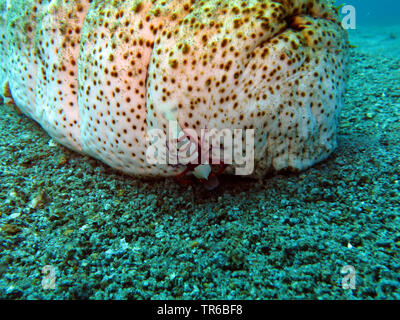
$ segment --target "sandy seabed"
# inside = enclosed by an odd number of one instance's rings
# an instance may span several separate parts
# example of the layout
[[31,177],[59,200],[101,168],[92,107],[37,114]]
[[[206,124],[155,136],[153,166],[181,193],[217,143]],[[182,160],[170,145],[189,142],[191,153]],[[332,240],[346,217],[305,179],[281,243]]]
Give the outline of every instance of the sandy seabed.
[[[352,45],[348,84],[339,135],[339,147],[329,159],[300,174],[279,175],[256,181],[247,179],[223,178],[220,187],[211,193],[200,185],[183,186],[168,180],[153,182],[140,181],[116,172],[97,161],[70,151],[54,143],[39,125],[5,106],[0,106],[0,299],[302,299],[400,299],[400,27],[370,27],[353,30],[350,36]],[[341,269],[351,265],[355,273],[355,289],[343,290]],[[55,289],[49,289],[42,273],[44,265],[55,272]]]

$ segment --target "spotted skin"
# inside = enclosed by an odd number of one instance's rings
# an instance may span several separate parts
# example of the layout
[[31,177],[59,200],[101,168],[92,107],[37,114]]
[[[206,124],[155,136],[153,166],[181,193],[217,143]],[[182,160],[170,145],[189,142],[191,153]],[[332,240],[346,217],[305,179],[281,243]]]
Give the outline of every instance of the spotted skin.
[[[178,175],[186,169],[185,165],[150,164],[145,156],[149,146],[148,132],[151,128],[167,134],[170,120],[176,120],[181,130],[194,130],[200,138],[202,129],[254,129],[254,170],[249,176],[261,177],[270,172],[285,170],[297,171],[305,169],[328,157],[337,148],[337,131],[345,86],[348,44],[347,37],[330,2],[323,0],[186,0],[134,0],[122,1],[78,0],[74,1],[0,0],[0,76],[4,89],[21,111],[39,123],[55,140],[71,149],[101,160],[116,169],[135,176],[165,177]],[[245,139],[243,135],[241,146],[233,145],[233,158],[245,150]],[[225,173],[233,174],[240,164],[235,161],[225,167]],[[221,150],[229,150],[225,140],[220,145]]]

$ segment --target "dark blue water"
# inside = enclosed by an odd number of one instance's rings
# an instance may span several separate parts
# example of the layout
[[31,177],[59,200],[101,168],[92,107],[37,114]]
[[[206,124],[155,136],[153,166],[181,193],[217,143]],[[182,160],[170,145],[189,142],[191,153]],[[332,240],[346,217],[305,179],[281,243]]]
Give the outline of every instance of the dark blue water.
[[361,26],[370,25],[387,25],[400,24],[400,0],[336,0],[336,4],[342,4],[351,5],[356,8],[357,16],[357,24]]

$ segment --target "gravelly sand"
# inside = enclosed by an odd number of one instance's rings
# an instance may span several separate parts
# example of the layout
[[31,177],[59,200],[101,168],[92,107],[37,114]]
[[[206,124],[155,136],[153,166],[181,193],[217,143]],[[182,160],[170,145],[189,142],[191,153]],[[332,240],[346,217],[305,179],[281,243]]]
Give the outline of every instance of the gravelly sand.
[[[326,161],[300,174],[273,176],[260,181],[226,178],[215,192],[207,192],[201,185],[182,186],[167,180],[157,182],[136,180],[113,171],[97,161],[74,153],[54,144],[38,125],[4,106],[0,107],[0,182],[0,298],[15,299],[200,299],[259,299],[282,298],[357,299],[400,299],[400,80],[400,27],[360,29],[351,34],[352,43],[358,46],[352,50],[350,77],[342,119],[338,150]],[[356,269],[356,290],[343,290],[341,268],[350,264]],[[48,291],[42,288],[42,268],[46,265],[54,266],[56,271],[56,288]]]

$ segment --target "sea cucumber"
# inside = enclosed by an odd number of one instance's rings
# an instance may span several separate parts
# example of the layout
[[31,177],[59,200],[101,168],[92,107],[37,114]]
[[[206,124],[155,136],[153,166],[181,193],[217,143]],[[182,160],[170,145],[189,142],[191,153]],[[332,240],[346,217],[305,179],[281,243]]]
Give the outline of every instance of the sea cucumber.
[[[346,78],[346,67],[348,43],[347,36],[332,5],[326,0],[188,0],[68,1],[0,0],[0,80],[4,85],[4,96],[10,98],[22,112],[39,123],[57,142],[71,149],[97,158],[118,170],[137,176],[167,177],[177,175],[185,170],[185,166],[147,163],[146,152],[149,147],[148,133],[150,129],[159,129],[167,135],[168,121],[176,120],[182,129],[192,129],[199,133],[203,128],[254,130],[254,169],[250,177],[261,177],[272,171],[289,170],[296,171],[305,169],[329,156],[336,147],[338,124]],[[226,173],[233,173],[238,165],[234,162],[226,167]]]

